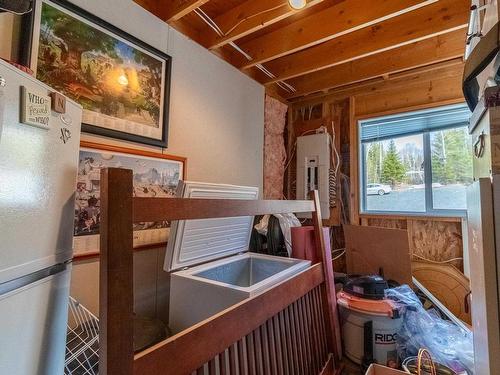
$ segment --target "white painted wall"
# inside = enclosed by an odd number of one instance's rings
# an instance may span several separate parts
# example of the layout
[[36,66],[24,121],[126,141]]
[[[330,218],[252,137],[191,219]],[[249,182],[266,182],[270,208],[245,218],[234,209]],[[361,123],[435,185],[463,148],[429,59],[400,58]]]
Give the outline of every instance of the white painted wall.
[[77,5],[171,56],[173,60],[170,111],[169,148],[164,152],[188,157],[188,179],[202,181],[250,185],[262,188],[264,93],[264,88],[233,67],[190,40],[130,0],[70,0]]
[[[170,110],[169,147],[162,152],[187,157],[187,175],[190,180],[258,186],[262,190],[263,166],[264,88],[228,64],[173,29],[129,0],[71,0],[77,5],[173,57]],[[137,313],[147,315],[156,315],[163,319],[167,317],[168,299],[168,281],[162,269],[165,248],[137,253],[134,258],[135,264],[134,289]],[[76,262],[73,269],[71,294],[96,313],[98,305],[98,262],[94,261]],[[82,135],[82,139],[124,145],[131,147],[155,149],[136,144],[121,142],[90,135]]]

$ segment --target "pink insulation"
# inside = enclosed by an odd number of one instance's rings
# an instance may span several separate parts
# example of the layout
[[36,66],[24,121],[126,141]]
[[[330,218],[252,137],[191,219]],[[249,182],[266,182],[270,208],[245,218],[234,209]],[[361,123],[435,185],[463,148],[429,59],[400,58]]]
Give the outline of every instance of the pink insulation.
[[283,187],[284,169],[286,158],[286,153],[284,141],[284,132],[286,116],[288,106],[273,98],[266,95],[265,102],[264,133],[264,199],[282,199],[283,195]]

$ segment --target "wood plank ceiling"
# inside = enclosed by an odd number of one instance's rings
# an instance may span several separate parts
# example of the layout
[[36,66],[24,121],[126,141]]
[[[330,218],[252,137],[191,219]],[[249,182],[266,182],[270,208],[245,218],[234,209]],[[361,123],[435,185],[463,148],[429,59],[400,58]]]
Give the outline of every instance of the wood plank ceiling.
[[287,0],[134,0],[140,5],[251,77],[265,85],[268,92],[290,102],[301,100],[357,83],[365,83],[422,67],[441,69],[444,63],[460,64],[464,53],[470,4],[470,0],[308,0],[305,8],[298,10],[291,9]]

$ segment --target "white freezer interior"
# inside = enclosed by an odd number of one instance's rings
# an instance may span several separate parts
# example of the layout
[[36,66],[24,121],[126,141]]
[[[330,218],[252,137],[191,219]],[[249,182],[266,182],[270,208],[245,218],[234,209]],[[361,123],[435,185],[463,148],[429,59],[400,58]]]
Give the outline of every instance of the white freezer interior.
[[243,300],[264,291],[304,270],[310,266],[310,261],[251,253],[245,253],[240,255],[232,256],[171,274],[170,306],[169,325],[173,332],[177,333]]
[[287,270],[291,266],[290,262],[284,262],[280,260],[259,257],[253,256],[249,256],[229,263],[225,263],[203,271],[193,274],[193,276],[234,286],[245,288],[251,287],[280,272]]

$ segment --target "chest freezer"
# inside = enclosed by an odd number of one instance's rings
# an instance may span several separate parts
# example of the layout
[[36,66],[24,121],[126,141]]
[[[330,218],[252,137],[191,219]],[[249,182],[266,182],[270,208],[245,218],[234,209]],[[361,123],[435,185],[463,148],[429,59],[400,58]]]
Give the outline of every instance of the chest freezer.
[[[310,261],[272,256],[247,252],[253,224],[253,217],[244,217],[205,219],[173,222],[165,260],[164,269],[170,273],[169,326],[175,334],[247,298],[252,297],[293,276],[310,266]],[[188,182],[180,182],[178,196],[189,198],[234,199],[258,199],[258,188]]]

